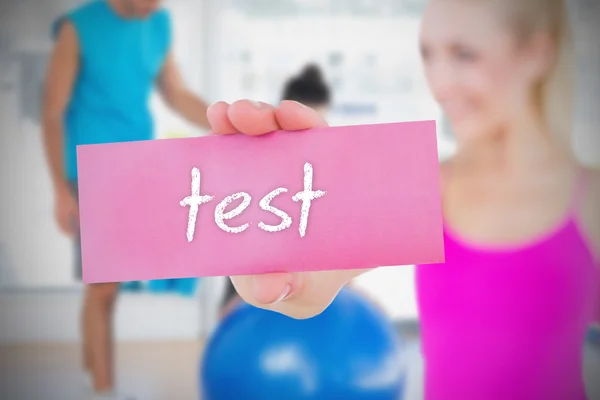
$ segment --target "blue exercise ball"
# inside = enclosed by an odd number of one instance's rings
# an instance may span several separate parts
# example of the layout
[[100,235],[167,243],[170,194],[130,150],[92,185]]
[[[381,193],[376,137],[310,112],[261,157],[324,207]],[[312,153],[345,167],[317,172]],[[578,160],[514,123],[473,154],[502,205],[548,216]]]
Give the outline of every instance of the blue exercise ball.
[[217,328],[207,343],[200,367],[200,391],[202,400],[256,399],[263,400],[400,400],[404,389],[405,371],[401,356],[402,344],[396,331],[386,316],[364,297],[352,289],[343,289],[324,312],[310,319],[296,320],[274,312],[264,310],[245,304],[238,306]]

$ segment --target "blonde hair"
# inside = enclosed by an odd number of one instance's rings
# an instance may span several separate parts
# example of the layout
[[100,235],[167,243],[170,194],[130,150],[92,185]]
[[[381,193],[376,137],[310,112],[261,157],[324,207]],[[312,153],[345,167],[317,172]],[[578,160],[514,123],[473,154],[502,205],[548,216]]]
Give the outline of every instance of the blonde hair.
[[565,0],[496,0],[502,3],[509,13],[512,26],[517,34],[519,40],[526,41],[535,35],[541,33],[549,34],[554,43],[555,56],[553,65],[544,79],[535,89],[535,98],[539,111],[551,134],[569,148],[573,152],[571,140],[574,118],[575,51],[568,8]]

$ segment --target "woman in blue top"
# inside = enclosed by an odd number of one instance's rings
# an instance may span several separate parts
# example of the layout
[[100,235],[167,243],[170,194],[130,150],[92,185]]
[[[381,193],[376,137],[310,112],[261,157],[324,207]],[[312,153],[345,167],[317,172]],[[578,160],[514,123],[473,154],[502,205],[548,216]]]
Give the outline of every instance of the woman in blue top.
[[[154,138],[154,124],[149,106],[151,93],[156,84],[165,102],[185,119],[202,127],[208,127],[206,116],[207,105],[188,90],[182,81],[171,52],[172,42],[171,20],[168,12],[160,7],[161,0],[92,0],[72,10],[57,20],[53,30],[56,41],[49,65],[45,88],[43,128],[46,150],[55,191],[56,217],[62,231],[74,238],[76,245],[77,275],[81,276],[81,267],[78,225],[76,145],[145,140]],[[84,367],[92,376],[94,392],[105,398],[122,398],[113,393],[112,317],[114,304],[119,287],[117,283],[87,285],[83,309],[83,343]]]

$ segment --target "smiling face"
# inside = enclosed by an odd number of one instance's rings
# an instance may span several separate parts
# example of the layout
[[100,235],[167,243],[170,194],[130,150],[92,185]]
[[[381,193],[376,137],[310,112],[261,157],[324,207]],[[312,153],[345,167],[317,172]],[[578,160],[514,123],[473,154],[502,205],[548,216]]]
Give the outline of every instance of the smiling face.
[[421,28],[421,51],[427,80],[433,95],[445,113],[459,142],[476,140],[489,133],[500,130],[519,112],[531,105],[534,88],[547,71],[540,66],[547,61],[548,53],[540,50],[540,46],[530,46],[517,39],[517,35],[503,15],[504,8],[496,6],[497,2],[470,0],[432,0],[425,13]]

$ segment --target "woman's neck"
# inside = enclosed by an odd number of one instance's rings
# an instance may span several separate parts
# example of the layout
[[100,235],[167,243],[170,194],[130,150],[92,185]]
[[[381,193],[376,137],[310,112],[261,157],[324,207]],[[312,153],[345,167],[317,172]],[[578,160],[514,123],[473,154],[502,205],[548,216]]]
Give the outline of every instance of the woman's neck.
[[454,164],[459,168],[467,168],[472,171],[515,174],[520,174],[534,167],[544,166],[553,161],[568,158],[567,153],[556,144],[547,128],[533,118],[522,118],[495,131],[484,134],[481,139],[469,143],[459,144],[458,150]]

